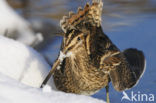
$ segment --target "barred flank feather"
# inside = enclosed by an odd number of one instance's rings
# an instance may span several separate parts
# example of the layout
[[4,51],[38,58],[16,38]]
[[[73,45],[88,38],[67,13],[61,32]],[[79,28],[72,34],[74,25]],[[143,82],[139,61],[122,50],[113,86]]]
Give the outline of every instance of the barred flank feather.
[[125,59],[127,62],[128,63],[126,68],[123,67],[126,67],[121,65],[115,70],[110,72],[110,75],[112,83],[114,87],[117,91],[121,91],[131,88],[136,85],[143,74],[145,70],[145,58],[143,52],[139,50],[131,48],[129,48],[122,52],[125,57]]

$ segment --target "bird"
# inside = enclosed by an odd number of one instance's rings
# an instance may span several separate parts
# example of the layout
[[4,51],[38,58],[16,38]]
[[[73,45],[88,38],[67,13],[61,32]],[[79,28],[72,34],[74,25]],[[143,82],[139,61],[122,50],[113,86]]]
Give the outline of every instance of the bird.
[[103,31],[101,25],[102,19],[101,19],[103,4],[102,0],[92,0],[92,4],[86,3],[85,7],[82,10],[82,7],[79,7],[77,13],[69,12],[69,16],[63,16],[63,18],[60,22],[60,26],[64,32],[63,35],[62,46],[61,44],[60,54],[54,63],[51,70],[43,82],[41,88],[47,83],[51,76],[53,76],[55,85],[58,90],[68,93],[73,93],[83,95],[92,95],[104,88],[106,89],[106,93],[107,103],[110,103],[109,96],[109,84],[111,81],[116,91],[123,91],[131,88],[136,85],[143,74],[145,70],[145,57],[142,51],[135,48],[129,48],[123,51],[120,50],[109,38]]

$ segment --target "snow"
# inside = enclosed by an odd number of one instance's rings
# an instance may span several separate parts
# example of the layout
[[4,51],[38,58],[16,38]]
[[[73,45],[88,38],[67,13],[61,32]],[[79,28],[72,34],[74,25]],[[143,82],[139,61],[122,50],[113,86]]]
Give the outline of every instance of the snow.
[[72,52],[68,52],[65,54],[61,51],[60,50],[60,54],[58,59],[62,62],[66,57],[69,57],[74,54]]
[[61,51],[60,50],[60,54],[58,59],[62,62],[64,59],[65,57],[66,59],[66,55]]
[[60,65],[57,66],[57,69],[60,69],[60,66],[65,58],[68,57],[69,57],[74,54],[71,52],[67,52],[65,55],[61,50],[58,58],[60,61]]
[[[30,47],[26,46],[23,44],[14,40],[6,38],[2,36],[0,36],[0,72],[19,81],[20,81],[25,84],[35,87],[40,87],[41,84],[51,68],[40,54]],[[48,82],[51,83],[52,83],[52,81]]]
[[51,92],[52,91],[51,86],[47,85],[45,85],[42,90],[44,92]]
[[[14,38],[19,41],[25,44],[30,45],[34,45],[34,43],[38,43],[42,41],[43,39],[42,35],[39,33],[36,34],[31,30],[29,22],[28,22],[23,18],[16,13],[7,3],[5,0],[0,0],[0,35],[4,35],[7,36],[8,37]],[[7,31],[7,34],[6,35],[5,34]]]
[[53,90],[49,92],[43,92],[42,89],[35,88],[24,85],[8,77],[1,74],[0,75],[0,103],[106,103],[101,100],[99,100],[86,96],[72,94],[60,92],[53,91]]
[[73,94],[60,92],[61,91],[56,91],[53,84],[52,77],[50,82],[42,88],[38,88],[41,84],[43,80],[48,73],[50,66],[49,66],[41,55],[30,47],[27,46],[21,43],[11,39],[5,38],[7,37],[0,36],[0,87],[0,103],[105,103],[104,101],[100,100],[87,96]]

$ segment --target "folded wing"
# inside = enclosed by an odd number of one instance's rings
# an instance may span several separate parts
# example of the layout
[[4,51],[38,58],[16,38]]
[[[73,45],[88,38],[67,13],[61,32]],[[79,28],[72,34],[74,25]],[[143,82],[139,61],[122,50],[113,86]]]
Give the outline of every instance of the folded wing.
[[132,49],[127,49],[121,53],[121,58],[123,58],[125,59],[121,59],[121,64],[115,67],[115,69],[111,70],[110,73],[110,77],[114,87],[117,91],[121,91],[131,88],[135,85],[136,85],[140,78],[143,74],[145,70],[145,58],[143,52],[136,49],[134,49],[130,48]]

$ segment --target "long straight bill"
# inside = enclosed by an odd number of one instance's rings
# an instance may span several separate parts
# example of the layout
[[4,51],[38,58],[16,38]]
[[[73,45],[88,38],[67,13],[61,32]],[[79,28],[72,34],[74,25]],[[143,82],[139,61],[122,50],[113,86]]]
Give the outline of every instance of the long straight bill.
[[46,85],[51,76],[55,73],[54,72],[60,64],[61,63],[59,58],[58,60],[57,58],[57,60],[54,64],[52,68],[47,76],[41,85],[40,88],[43,88],[44,85]]

